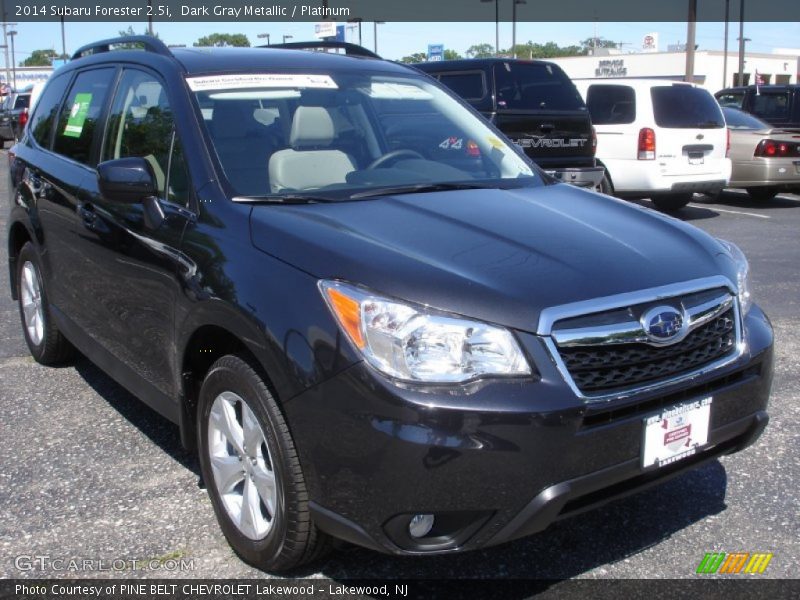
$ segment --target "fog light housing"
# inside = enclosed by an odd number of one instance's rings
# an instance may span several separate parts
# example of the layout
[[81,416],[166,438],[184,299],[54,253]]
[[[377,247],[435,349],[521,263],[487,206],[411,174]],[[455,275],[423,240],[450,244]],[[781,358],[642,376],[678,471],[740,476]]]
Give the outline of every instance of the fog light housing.
[[418,514],[413,516],[408,525],[408,530],[411,537],[417,539],[422,538],[429,534],[433,527],[434,523],[434,515],[430,514]]

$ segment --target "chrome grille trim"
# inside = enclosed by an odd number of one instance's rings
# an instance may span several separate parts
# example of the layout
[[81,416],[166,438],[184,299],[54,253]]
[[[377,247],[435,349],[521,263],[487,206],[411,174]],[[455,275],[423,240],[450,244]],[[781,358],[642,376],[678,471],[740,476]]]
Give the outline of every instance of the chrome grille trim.
[[[743,355],[746,345],[744,341],[742,320],[737,291],[733,283],[723,276],[716,276],[686,282],[586,301],[545,309],[540,315],[538,331],[558,371],[575,395],[588,403],[603,402],[620,399],[668,387],[700,377],[735,362]],[[721,297],[715,298],[692,308],[690,314],[696,329],[733,307],[735,342],[734,351],[720,359],[689,372],[648,383],[606,393],[584,394],[576,385],[560,354],[553,335],[553,326],[562,319],[585,316],[633,306],[672,299],[718,288],[727,288],[731,294],[723,305],[715,304]],[[597,331],[617,325],[593,328]],[[641,326],[636,322],[636,327],[641,330]]]
[[[602,326],[553,331],[552,336],[559,347],[588,346],[603,346],[634,343],[652,344],[639,321],[632,321]],[[669,342],[678,343],[694,330],[707,323],[728,310],[733,304],[734,297],[730,294],[724,294],[695,307],[684,308],[689,318],[687,326],[683,335]]]

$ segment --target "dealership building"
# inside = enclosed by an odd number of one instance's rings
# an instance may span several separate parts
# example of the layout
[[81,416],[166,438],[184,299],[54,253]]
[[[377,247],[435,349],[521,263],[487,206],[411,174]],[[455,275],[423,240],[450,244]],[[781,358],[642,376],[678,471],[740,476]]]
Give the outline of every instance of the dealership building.
[[[562,67],[572,79],[655,78],[683,81],[686,69],[686,52],[648,52],[624,54],[610,49],[608,54],[549,59]],[[797,83],[800,70],[800,50],[783,49],[775,53],[746,53],[744,69],[744,84],[755,84],[755,72],[758,76],[761,84],[776,84]],[[696,83],[701,84],[712,92],[735,85],[738,79],[738,55],[735,49],[727,54],[727,81],[722,80],[726,57],[722,51],[704,50],[695,52],[694,78]]]

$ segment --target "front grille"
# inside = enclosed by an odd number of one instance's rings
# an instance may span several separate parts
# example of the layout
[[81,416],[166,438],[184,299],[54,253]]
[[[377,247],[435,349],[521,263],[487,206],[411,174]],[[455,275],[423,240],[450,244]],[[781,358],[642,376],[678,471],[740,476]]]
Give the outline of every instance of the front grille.
[[736,344],[734,308],[730,309],[693,331],[683,340],[670,346],[656,347],[643,343],[617,344],[605,346],[572,346],[558,349],[564,364],[578,389],[585,394],[607,393],[611,391],[634,387],[692,372],[721,358],[733,351]]

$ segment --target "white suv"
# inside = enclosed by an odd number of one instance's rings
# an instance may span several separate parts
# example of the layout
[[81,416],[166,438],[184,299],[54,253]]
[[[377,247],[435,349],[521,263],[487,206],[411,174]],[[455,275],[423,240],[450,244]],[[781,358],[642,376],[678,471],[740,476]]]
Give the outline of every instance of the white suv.
[[725,186],[731,176],[731,163],[728,157],[729,135],[721,110],[711,94],[705,89],[692,84],[653,79],[633,79],[629,80],[574,80],[575,84],[584,97],[597,133],[597,159],[606,169],[608,182],[604,182],[604,191],[622,197],[649,197],[657,207],[663,210],[678,210],[690,201],[693,193],[717,193]]

